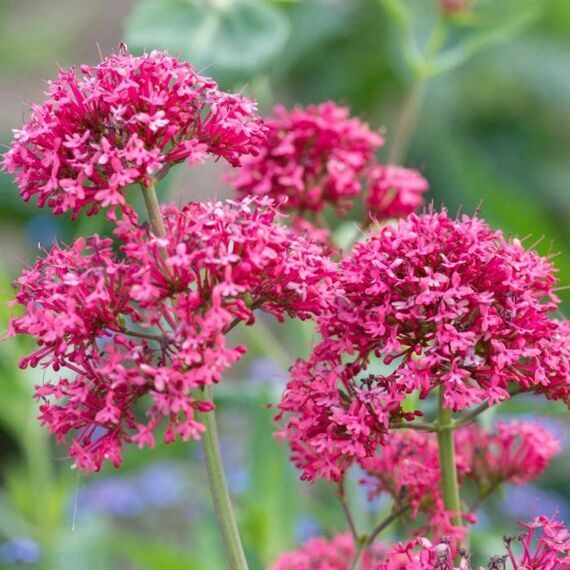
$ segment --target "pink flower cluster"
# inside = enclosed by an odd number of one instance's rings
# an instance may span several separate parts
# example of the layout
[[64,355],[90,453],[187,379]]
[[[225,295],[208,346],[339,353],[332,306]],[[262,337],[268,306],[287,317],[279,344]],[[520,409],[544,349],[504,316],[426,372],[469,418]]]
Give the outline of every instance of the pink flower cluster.
[[366,198],[367,209],[371,217],[379,221],[390,218],[405,217],[423,205],[423,194],[428,188],[428,182],[415,170],[392,165],[378,165],[375,161],[375,152],[384,142],[380,135],[371,131],[367,125],[355,118],[350,118],[348,109],[330,102],[294,109],[289,112],[280,106],[275,109],[274,116],[267,121],[268,135],[256,157],[245,160],[242,168],[231,178],[238,195],[265,194],[272,196],[281,203],[281,207],[318,224],[318,214],[330,205],[336,209],[337,215],[344,216],[352,206],[352,201],[361,195],[364,187],[368,187]]
[[[40,418],[62,442],[71,436],[70,455],[86,471],[98,470],[105,459],[120,465],[122,443],[134,441],[140,446],[154,446],[154,430],[166,422],[165,441],[197,439],[204,427],[195,417],[195,411],[206,412],[213,406],[201,398],[200,387],[219,382],[222,372],[239,359],[246,348],[228,346],[223,335],[240,322],[252,324],[256,307],[282,318],[285,312],[300,319],[322,312],[330,301],[330,278],[334,269],[320,248],[275,222],[277,214],[268,199],[249,198],[239,203],[190,204],[181,210],[171,206],[163,209],[168,238],[160,239],[124,218],[117,227],[120,255],[114,250],[112,240],[99,238],[79,239],[68,248],[54,247],[18,280],[17,303],[24,307],[24,314],[11,322],[12,334],[28,334],[36,339],[38,350],[22,360],[21,367],[41,365],[61,374],[57,381],[37,387],[36,396],[42,401]],[[143,397],[148,404],[145,418],[135,415],[135,406]]]
[[[504,537],[507,554],[491,557],[487,566],[487,570],[568,570],[570,566],[570,534],[564,524],[554,518],[550,519],[544,516],[540,516],[530,523],[519,523],[524,529],[523,533],[517,537]],[[460,551],[458,567],[454,561],[455,554],[447,543],[432,544],[427,538],[420,538],[405,544],[396,545],[387,559],[374,570],[468,570],[472,568],[469,557],[465,551]],[[516,543],[520,543],[520,549],[515,548]]]
[[[378,455],[361,461],[361,465],[368,475],[363,481],[370,489],[369,498],[382,494],[389,494],[400,508],[408,507],[412,519],[416,519],[419,513],[424,514],[425,524],[414,530],[415,534],[422,534],[429,530],[434,537],[447,537],[462,540],[465,534],[465,527],[453,527],[452,514],[446,511],[441,491],[441,481],[437,441],[433,434],[422,433],[408,430],[404,432],[393,432]],[[469,466],[462,456],[457,454],[457,468],[460,476],[468,472]],[[458,452],[460,448],[456,445]]]
[[[560,444],[544,427],[535,422],[500,422],[491,433],[476,425],[467,426],[454,431],[457,470],[460,484],[470,479],[476,483],[479,495],[483,498],[503,483],[522,485],[538,478],[548,466],[551,460],[560,450]],[[378,455],[361,461],[361,466],[370,476],[363,481],[371,488],[370,496],[387,493],[400,505],[408,505],[414,519],[421,512],[425,517],[433,537],[462,537],[462,530],[452,527],[450,514],[446,512],[441,491],[441,481],[437,441],[434,434],[408,430],[392,433]],[[427,528],[421,527],[416,532],[423,533]],[[465,522],[474,522],[473,518],[468,517]]]
[[[373,456],[377,447],[384,444],[390,421],[402,416],[401,403],[406,395],[417,391],[422,399],[442,386],[444,406],[458,413],[484,401],[492,405],[509,398],[510,386],[570,402],[570,348],[568,323],[553,320],[550,315],[559,303],[552,290],[556,282],[553,264],[532,251],[526,251],[518,240],[508,241],[475,216],[452,220],[445,211],[410,217],[371,235],[367,241],[356,245],[352,253],[339,263],[336,284],[336,306],[318,321],[323,341],[315,347],[309,360],[296,363],[279,407],[288,418],[282,435],[289,440],[296,464],[303,469],[304,478],[324,477],[338,480],[355,460]],[[366,373],[371,363],[380,360],[383,365],[382,374]],[[413,419],[413,411],[405,419]]]
[[[314,538],[307,542],[303,547],[296,551],[282,555],[271,567],[271,570],[348,570],[356,552],[353,537],[349,534],[342,534],[334,537],[329,540],[322,538]],[[375,570],[382,559],[386,556],[387,550],[381,545],[376,545],[363,554],[359,568],[363,570]]]
[[366,196],[366,203],[371,217],[380,221],[389,218],[404,218],[420,208],[424,204],[423,195],[429,188],[428,181],[416,170],[393,165],[378,165],[371,169],[368,176],[368,192]]
[[362,121],[350,117],[348,108],[336,106],[333,102],[326,102],[316,106],[312,105],[305,108],[296,108],[289,112],[281,106],[275,108],[273,117],[267,121],[268,133],[266,141],[258,155],[245,161],[243,167],[236,173],[233,182],[239,195],[256,194],[269,194],[278,200],[285,208],[299,212],[319,213],[330,203],[340,214],[349,208],[351,200],[361,193],[363,172],[373,159],[376,149],[384,143],[379,134],[372,132]]
[[79,75],[75,69],[61,71],[57,80],[50,82],[45,103],[34,105],[30,120],[21,130],[15,131],[15,138],[2,163],[3,168],[15,174],[24,200],[37,196],[39,207],[49,206],[56,215],[70,210],[75,217],[84,209],[91,215],[108,206],[112,215],[116,207],[133,213],[125,201],[126,186],[136,183],[146,186],[153,177],[161,178],[172,165],[186,160],[192,163],[203,160],[207,155],[226,159],[231,165],[239,165],[242,156],[256,153],[265,133],[253,103],[240,95],[220,92],[214,80],[198,75],[190,64],[183,63],[165,53],[156,51],[138,57],[128,54],[124,49],[95,66],[81,66]]
[[[486,568],[490,570],[568,570],[570,566],[570,534],[562,522],[541,516],[529,523],[520,523],[524,530],[518,537],[505,537],[506,555],[492,556]],[[424,537],[395,545],[388,550],[386,546],[373,546],[372,550],[364,553],[362,569],[367,570],[472,570],[470,557],[466,551],[454,552],[446,541],[433,542]],[[297,551],[283,555],[272,565],[272,570],[348,570],[352,568],[354,545],[352,537],[348,535],[341,535],[329,540],[314,538]]]
[[537,422],[513,421],[498,423],[492,432],[488,432],[475,425],[468,426],[455,432],[455,443],[459,462],[463,462],[466,470],[464,477],[476,481],[482,494],[502,483],[524,485],[540,477],[552,459],[561,449],[559,441]]

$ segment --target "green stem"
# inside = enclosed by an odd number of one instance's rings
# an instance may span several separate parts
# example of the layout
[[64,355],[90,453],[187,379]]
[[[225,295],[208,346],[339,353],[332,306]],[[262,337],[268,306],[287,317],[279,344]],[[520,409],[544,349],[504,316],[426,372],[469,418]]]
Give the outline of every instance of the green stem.
[[439,450],[439,457],[443,497],[445,506],[448,511],[454,513],[451,520],[455,526],[461,526],[461,511],[459,491],[455,457],[455,453],[453,435],[454,424],[451,410],[444,407],[443,396],[443,385],[440,389],[440,400],[439,404],[437,437]]
[[394,129],[394,136],[392,145],[389,153],[388,160],[389,164],[401,164],[405,159],[419,114],[424,97],[425,91],[425,81],[423,78],[415,79],[415,83],[406,98]]
[[410,504],[406,504],[390,513],[390,515],[375,527],[368,537],[366,544],[367,549],[371,547],[378,536],[381,533],[387,528],[402,515],[407,512],[411,508]]
[[[205,424],[206,430],[202,437],[211,492],[219,527],[221,531],[226,551],[227,558],[230,570],[247,570],[248,567],[241,542],[237,525],[224,472],[214,411],[213,410],[201,415],[201,421]],[[211,387],[206,385],[203,392],[206,401],[213,401]]]
[[[210,487],[216,515],[225,546],[227,558],[230,570],[249,570],[241,542],[224,472],[214,411],[199,415],[206,429],[202,438]],[[165,238],[167,234],[155,189],[155,183],[153,179],[148,187],[141,186],[146,208],[153,233],[160,238]],[[213,403],[212,391],[210,386],[205,386],[203,390],[204,399]]]
[[148,186],[141,186],[142,191],[152,230],[155,235],[160,238],[165,238],[167,234],[156,193],[155,188],[155,181],[153,179]]
[[389,164],[403,164],[416,126],[424,99],[428,81],[434,73],[434,67],[437,56],[444,44],[447,36],[447,29],[444,21],[439,21],[432,30],[424,51],[420,59],[410,64],[413,77],[413,84],[404,102],[394,130],[394,137],[388,158]]

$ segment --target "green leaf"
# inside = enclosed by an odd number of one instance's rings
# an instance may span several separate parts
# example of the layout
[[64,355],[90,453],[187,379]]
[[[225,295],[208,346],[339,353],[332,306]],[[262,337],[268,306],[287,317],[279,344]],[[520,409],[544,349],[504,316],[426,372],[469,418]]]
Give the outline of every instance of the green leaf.
[[126,37],[130,47],[136,51],[156,48],[166,50],[189,61],[198,68],[212,66],[210,72],[219,82],[227,84],[249,78],[266,68],[280,53],[288,37],[289,25],[287,18],[280,10],[259,0],[139,0],[127,24]]

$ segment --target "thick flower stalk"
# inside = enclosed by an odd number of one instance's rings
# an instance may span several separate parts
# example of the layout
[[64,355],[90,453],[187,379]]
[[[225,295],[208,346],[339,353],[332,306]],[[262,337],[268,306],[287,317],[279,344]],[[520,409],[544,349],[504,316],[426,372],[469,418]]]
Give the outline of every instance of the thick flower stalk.
[[30,120],[18,131],[2,162],[3,168],[14,174],[23,199],[27,201],[36,196],[40,207],[48,206],[57,215],[70,210],[75,218],[84,209],[89,215],[107,207],[111,216],[119,209],[135,215],[124,198],[130,184],[150,185],[152,178],[162,178],[172,165],[185,161],[192,163],[203,161],[208,155],[226,160],[235,167],[243,156],[255,154],[264,136],[262,123],[255,113],[255,104],[241,95],[221,92],[213,80],[198,74],[190,64],[181,62],[164,52],[155,51],[134,57],[123,48],[119,54],[109,56],[96,65],[61,71],[58,78],[48,83],[47,99],[41,104],[33,106]]
[[[212,410],[212,403],[202,398],[199,390],[220,381],[223,371],[239,360],[246,348],[228,345],[224,335],[238,323],[253,324],[255,309],[265,310],[281,319],[285,313],[302,319],[325,310],[329,300],[331,265],[320,248],[275,222],[277,214],[268,200],[251,198],[238,203],[190,204],[181,210],[172,206],[162,209],[168,237],[158,239],[146,228],[135,225],[126,218],[119,222],[116,232],[121,253],[114,251],[111,239],[78,239],[67,249],[56,245],[18,280],[17,303],[24,307],[24,314],[10,323],[13,334],[29,334],[37,340],[38,349],[22,360],[22,367],[42,365],[58,374],[57,379],[37,387],[36,396],[40,401],[40,418],[61,442],[71,437],[69,452],[77,466],[87,471],[98,470],[106,459],[117,466],[121,463],[123,443],[154,446],[156,430],[164,424],[164,441],[199,439],[204,427],[194,413]],[[134,413],[138,401],[147,402],[146,418]]]
[[[518,240],[509,241],[476,217],[451,218],[444,212],[421,215],[415,215],[373,234],[338,265],[336,306],[319,320],[322,339],[308,360],[296,363],[279,407],[286,420],[282,435],[289,440],[294,460],[307,480],[318,476],[340,481],[348,467],[357,460],[371,456],[385,443],[391,422],[421,414],[421,409],[403,412],[401,404],[406,395],[417,392],[422,400],[437,390],[442,392],[442,408],[454,412],[466,411],[479,404],[486,407],[508,399],[511,387],[570,402],[568,324],[551,318],[559,303],[553,291],[556,284],[555,270],[549,260],[525,249]],[[386,366],[382,374],[370,374],[366,370],[376,358]]]

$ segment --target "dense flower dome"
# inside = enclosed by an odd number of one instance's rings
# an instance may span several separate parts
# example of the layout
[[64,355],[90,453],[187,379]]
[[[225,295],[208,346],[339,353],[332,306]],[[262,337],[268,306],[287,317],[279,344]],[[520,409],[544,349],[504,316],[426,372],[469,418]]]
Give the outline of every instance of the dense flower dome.
[[[385,442],[391,421],[402,417],[401,401],[409,394],[418,392],[422,400],[441,387],[444,408],[459,412],[486,401],[491,406],[510,397],[509,389],[528,391],[568,402],[570,391],[568,324],[550,318],[559,303],[553,292],[556,281],[554,266],[535,252],[526,250],[518,240],[509,241],[477,217],[451,218],[444,212],[412,216],[373,234],[339,264],[336,291],[336,306],[319,320],[322,340],[314,349],[309,359],[296,363],[279,407],[287,422],[282,434],[291,444],[293,458],[307,479],[322,477],[338,480],[356,459],[374,455],[377,447]],[[366,371],[372,362],[379,360],[383,367],[381,374]],[[413,419],[414,411],[407,412],[406,419]]]
[[267,120],[268,134],[257,156],[247,159],[231,179],[239,196],[250,195],[268,195],[276,199],[284,209],[311,216],[320,212],[329,204],[341,214],[351,206],[351,201],[362,192],[362,175],[373,159],[375,152],[383,143],[383,138],[358,119],[350,117],[349,110],[330,102],[287,111],[282,105],[275,108],[273,117]]
[[18,131],[2,163],[3,168],[15,174],[23,199],[27,201],[36,196],[40,207],[48,206],[57,215],[70,210],[75,217],[85,208],[89,215],[107,207],[111,216],[117,207],[134,214],[125,201],[127,186],[135,183],[147,186],[152,178],[161,178],[172,165],[186,160],[190,163],[201,161],[208,155],[225,159],[232,165],[239,165],[242,157],[255,153],[264,137],[262,123],[255,113],[256,105],[242,95],[223,93],[212,79],[199,75],[190,64],[181,62],[166,53],[157,51],[134,57],[122,48],[119,54],[109,56],[96,66],[81,65],[78,73],[74,68],[61,71],[58,78],[48,84],[47,98],[42,104],[33,106],[30,120]]
[[[96,237],[76,240],[70,247],[55,246],[18,280],[16,303],[24,307],[24,314],[11,322],[11,333],[34,336],[39,348],[21,361],[21,367],[41,365],[59,374],[58,379],[37,387],[36,396],[40,401],[40,418],[61,442],[71,437],[70,453],[79,467],[88,471],[98,470],[105,459],[120,465],[122,443],[134,441],[141,446],[154,444],[154,430],[165,423],[164,441],[197,439],[205,427],[195,418],[195,411],[207,412],[213,405],[199,398],[196,389],[219,382],[222,372],[242,357],[245,347],[228,345],[224,335],[240,322],[253,323],[255,309],[265,310],[280,319],[286,314],[302,319],[324,311],[330,301],[332,265],[319,247],[278,224],[276,212],[268,199],[251,198],[238,203],[191,204],[180,210],[172,205],[163,209],[168,238],[160,239],[124,218],[115,230],[120,244],[120,254],[113,247],[112,240]],[[135,412],[137,402],[148,395],[146,418]]]

